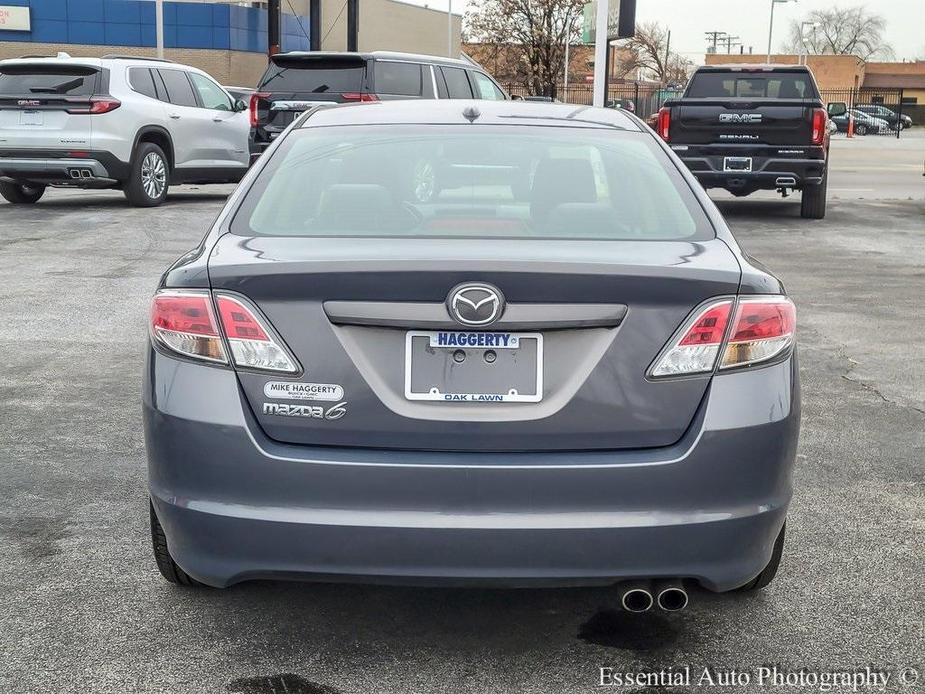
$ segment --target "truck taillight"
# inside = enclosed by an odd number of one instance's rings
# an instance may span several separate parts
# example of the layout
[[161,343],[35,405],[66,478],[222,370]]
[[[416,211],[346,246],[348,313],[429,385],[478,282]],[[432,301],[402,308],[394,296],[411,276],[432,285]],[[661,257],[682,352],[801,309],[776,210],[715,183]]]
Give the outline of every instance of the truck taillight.
[[795,333],[795,306],[786,296],[772,295],[741,297],[736,301],[730,299],[718,299],[700,307],[692,313],[658,357],[649,371],[649,376],[654,378],[709,373],[713,371],[721,353],[720,368],[724,370],[767,362],[782,354],[793,345]]
[[346,92],[341,95],[345,102],[378,102],[379,98],[376,94],[353,92]]
[[253,128],[258,125],[258,106],[260,100],[269,98],[270,94],[262,92],[255,92],[250,95],[249,104],[250,126]]
[[151,309],[150,332],[156,345],[167,351],[192,359],[228,365],[229,359],[225,344],[230,348],[230,359],[234,366],[293,374],[299,371],[298,364],[257,308],[244,298],[221,293],[215,296],[218,316],[213,308],[213,298],[208,290],[163,290],[154,296]]
[[812,145],[822,145],[826,134],[827,116],[826,110],[821,108],[815,108],[812,114]]
[[664,141],[668,142],[670,138],[669,134],[670,130],[671,113],[670,108],[663,107],[658,112],[656,124],[656,132]]

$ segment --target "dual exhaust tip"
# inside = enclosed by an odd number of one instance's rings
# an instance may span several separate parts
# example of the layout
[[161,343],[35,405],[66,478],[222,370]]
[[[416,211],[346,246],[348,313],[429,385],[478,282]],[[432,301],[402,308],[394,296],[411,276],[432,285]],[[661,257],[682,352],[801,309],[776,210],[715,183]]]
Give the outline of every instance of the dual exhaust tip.
[[94,176],[91,170],[87,168],[73,168],[68,171],[70,178],[74,179],[91,178]]
[[640,581],[628,582],[619,585],[621,607],[628,612],[640,613],[648,611],[657,605],[662,610],[668,612],[676,612],[682,610],[688,605],[689,596],[681,580]]

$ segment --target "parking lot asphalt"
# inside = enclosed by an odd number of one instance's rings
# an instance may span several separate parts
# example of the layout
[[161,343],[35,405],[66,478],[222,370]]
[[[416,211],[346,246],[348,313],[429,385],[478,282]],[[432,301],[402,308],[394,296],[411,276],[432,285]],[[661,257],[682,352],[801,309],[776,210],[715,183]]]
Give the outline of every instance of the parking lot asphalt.
[[[716,198],[743,246],[782,277],[798,306],[804,420],[783,567],[772,587],[757,595],[695,593],[685,613],[631,615],[617,611],[612,590],[462,590],[258,582],[221,591],[181,589],[158,576],[149,547],[140,402],[141,367],[148,299],[163,268],[196,243],[230,188],[180,189],[161,209],[130,209],[118,193],[51,192],[37,207],[0,207],[0,692],[216,692],[324,694],[363,692],[574,692],[598,690],[601,665],[627,671],[693,668],[691,686],[616,688],[637,694],[714,691],[697,680],[703,667],[752,673],[753,681],[724,691],[819,691],[757,685],[757,667],[778,663],[783,670],[881,668],[894,673],[886,692],[920,692],[925,678],[925,349],[922,343],[925,314],[925,177],[908,166],[879,167],[914,162],[907,149],[876,147],[866,140],[838,141],[832,187],[865,188],[865,194],[833,194],[825,221],[802,220],[797,195],[789,200]],[[902,685],[897,679],[905,666],[920,670],[919,685]]]

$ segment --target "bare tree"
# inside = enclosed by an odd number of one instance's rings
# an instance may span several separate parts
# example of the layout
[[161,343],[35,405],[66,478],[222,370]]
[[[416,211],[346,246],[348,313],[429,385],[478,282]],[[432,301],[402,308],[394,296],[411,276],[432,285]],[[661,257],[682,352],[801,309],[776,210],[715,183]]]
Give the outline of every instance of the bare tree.
[[621,64],[620,69],[624,75],[639,69],[643,75],[664,83],[685,82],[693,65],[689,60],[675,53],[668,53],[668,29],[655,21],[637,24],[635,36],[622,43],[622,47],[627,53],[627,57]]
[[[886,26],[884,17],[861,6],[845,8],[836,7],[811,11],[802,19],[791,22],[789,39],[785,45],[785,51],[792,53],[821,54],[847,54],[856,55],[865,60],[876,57],[888,59],[893,57],[893,50],[883,37]],[[803,27],[804,22],[816,23],[816,27]]]
[[581,19],[584,0],[482,0],[470,6],[465,18],[466,40],[509,47],[497,55],[504,55],[508,62],[515,61],[516,65],[505,65],[508,74],[522,76],[523,83],[532,93],[553,96],[556,83],[560,81],[564,70],[565,48],[566,42],[576,42],[580,39]]

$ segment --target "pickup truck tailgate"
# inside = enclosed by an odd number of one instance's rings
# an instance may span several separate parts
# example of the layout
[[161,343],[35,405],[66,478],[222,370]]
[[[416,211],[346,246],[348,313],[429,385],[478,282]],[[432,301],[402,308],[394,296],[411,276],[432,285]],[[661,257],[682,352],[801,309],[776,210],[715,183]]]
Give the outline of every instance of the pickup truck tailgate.
[[696,144],[732,143],[778,145],[792,145],[796,143],[810,143],[812,134],[812,115],[814,104],[803,100],[774,100],[773,104],[741,99],[696,99],[687,98],[678,103],[672,116],[671,133],[673,143]]

